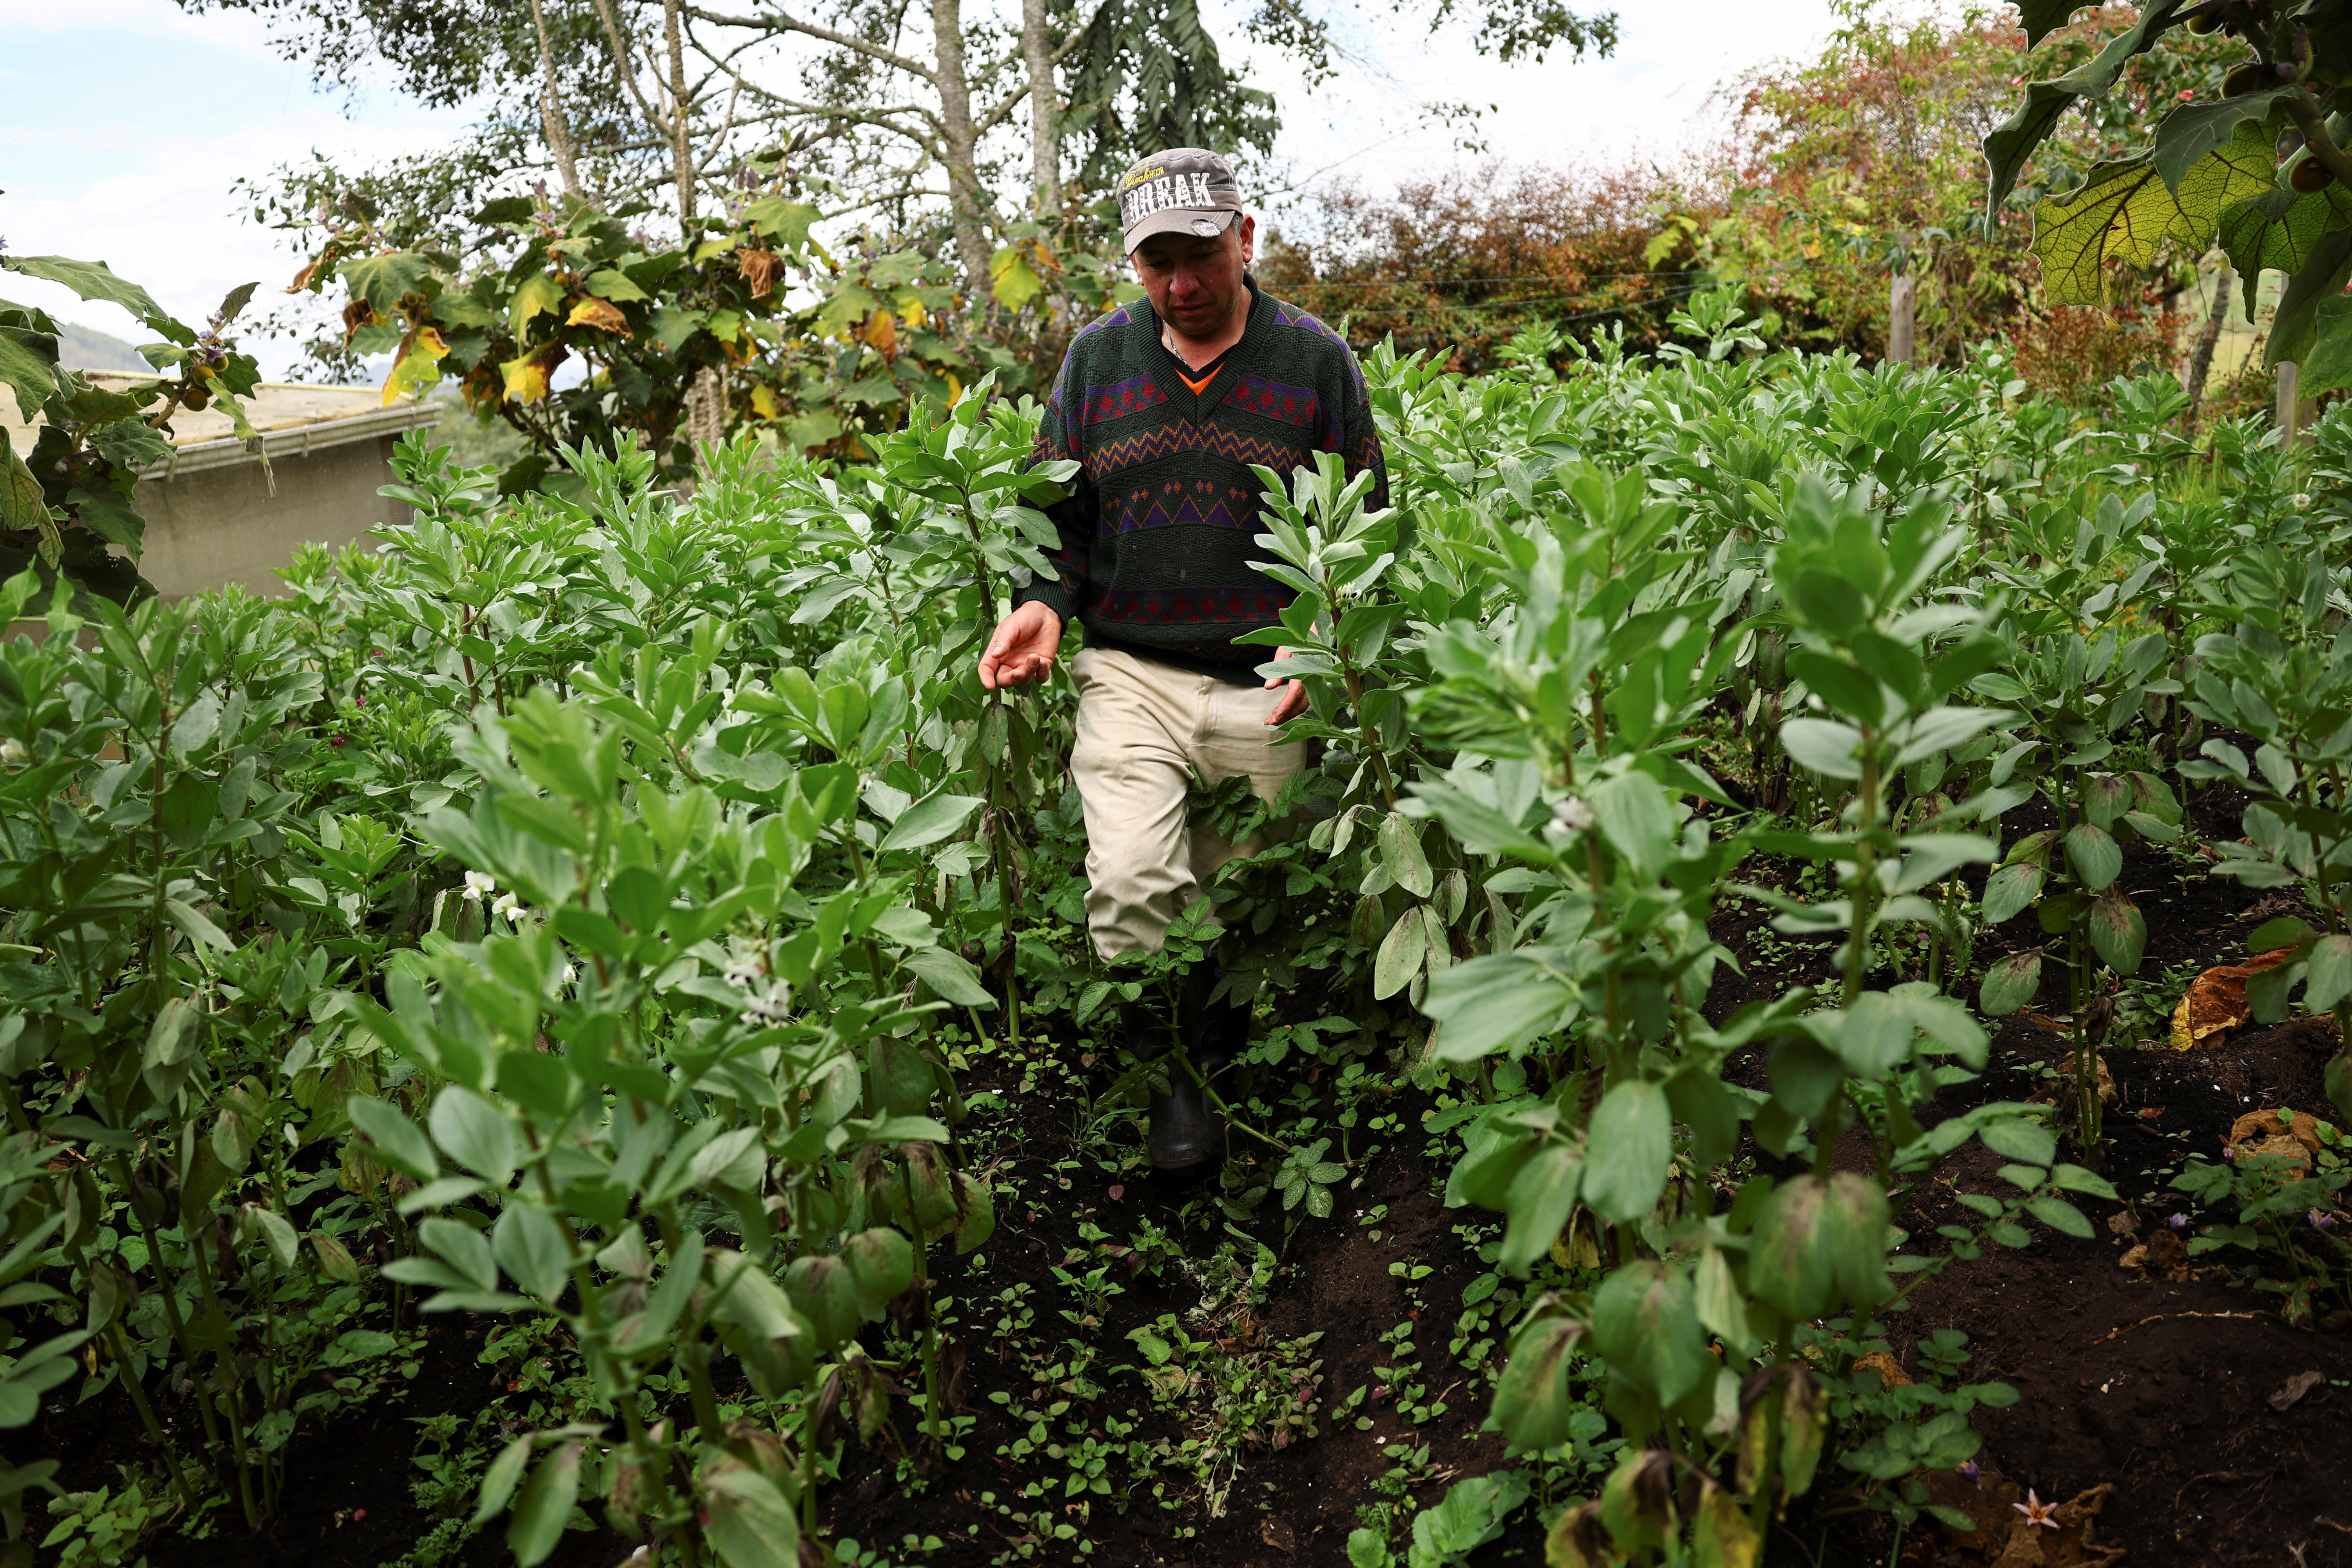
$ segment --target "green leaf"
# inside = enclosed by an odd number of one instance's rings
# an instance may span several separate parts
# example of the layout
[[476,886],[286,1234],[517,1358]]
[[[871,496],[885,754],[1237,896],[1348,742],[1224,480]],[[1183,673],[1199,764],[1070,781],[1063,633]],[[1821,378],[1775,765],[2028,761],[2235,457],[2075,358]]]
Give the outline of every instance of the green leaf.
[[927,846],[950,837],[986,802],[980,797],[936,793],[911,805],[897,818],[877,848],[877,855]]
[[5,431],[0,431],[0,526],[30,533],[48,521],[41,484],[12,449]]
[[366,300],[380,321],[387,321],[395,314],[400,300],[415,291],[431,272],[431,265],[422,255],[409,251],[394,251],[370,258],[357,258],[341,263],[335,270],[352,298]]
[[261,1205],[251,1205],[245,1209],[259,1230],[275,1262],[281,1270],[291,1270],[299,1259],[299,1237],[289,1222],[274,1210]]
[[2066,25],[2073,13],[2095,0],[2020,0],[2020,19],[2026,35],[2026,47],[2030,50],[2050,33]]
[[982,983],[977,970],[959,953],[939,946],[913,949],[900,956],[899,966],[919,978],[946,1002],[961,1007],[993,1008],[997,1002]]
[[1580,1194],[1584,1162],[1575,1149],[1558,1142],[1545,1145],[1517,1167],[1504,1194],[1503,1205],[1509,1221],[1496,1261],[1509,1272],[1522,1277],[1536,1258],[1542,1257],[1568,1223]]
[[1466,1554],[1501,1534],[1507,1519],[1529,1496],[1529,1487],[1521,1470],[1507,1469],[1457,1480],[1435,1507],[1421,1510],[1412,1520],[1412,1544],[1409,1562],[1416,1568],[1439,1568],[1462,1562]]
[[2004,1115],[1986,1120],[1978,1129],[1979,1136],[1989,1150],[2010,1159],[2047,1167],[2054,1162],[2056,1149],[2055,1138],[2039,1120],[2021,1115]]
[[24,423],[28,425],[38,416],[45,401],[56,391],[55,362],[58,340],[48,334],[18,328],[0,327],[0,384],[13,388]]
[[1781,726],[1780,742],[1790,757],[1799,764],[1832,779],[1859,779],[1861,769],[1855,755],[1863,739],[1860,731],[1846,724],[1822,720],[1800,719],[1789,721]]
[[700,1484],[709,1512],[708,1535],[725,1568],[796,1568],[800,1561],[797,1517],[790,1503],[774,1483],[754,1469],[730,1464],[707,1472]]
[[1591,1406],[1576,1398],[1569,1384],[1568,1369],[1587,1325],[1570,1318],[1558,1315],[1537,1318],[1521,1329],[1514,1340],[1495,1389],[1493,1417],[1513,1447],[1525,1451],[1542,1451],[1568,1442],[1573,1435],[1576,1415]]
[[2276,159],[2272,139],[2259,123],[2239,123],[2229,144],[2206,154],[2171,187],[2148,158],[2095,163],[2084,184],[2074,193],[2036,204],[2033,253],[2042,260],[2045,294],[2053,303],[2097,304],[2105,302],[2105,264],[2118,259],[2143,269],[2152,267],[2168,238],[2200,252],[2209,244],[2224,209],[2273,187]]
[[120,547],[135,559],[143,550],[145,521],[129,500],[110,485],[77,485],[67,493],[66,503],[77,519],[97,537]]
[[1435,884],[1433,872],[1420,843],[1419,824],[1399,813],[1391,812],[1381,823],[1377,838],[1381,863],[1399,886],[1416,898],[1428,898]]
[[2263,271],[2297,272],[2309,259],[2316,244],[2327,234],[2352,225],[2352,188],[2333,181],[2322,190],[2305,195],[2280,185],[2238,203],[2222,215],[2216,238],[2242,281],[2250,309]]
[[2121,849],[2105,830],[2083,822],[2068,831],[2064,840],[2067,857],[2084,891],[2098,892],[2109,887],[2121,873],[2123,863]]
[[1422,1009],[1441,1024],[1433,1048],[1439,1059],[1465,1062],[1504,1049],[1523,1037],[1551,1023],[1578,998],[1575,989],[1531,955],[1516,953],[1482,956],[1443,969],[1431,977]]
[[535,1468],[516,1502],[506,1539],[521,1568],[532,1568],[550,1555],[559,1542],[577,1496],[582,1445],[575,1442],[558,1445]]
[[[2319,300],[2314,320],[2314,339],[2299,366],[2298,388],[2315,394],[2352,385],[2352,298],[2338,294]],[[2328,186],[2329,192],[2345,189],[2340,184]]]
[[2168,188],[2176,193],[2197,164],[2211,153],[2231,147],[2242,128],[2250,123],[2262,131],[2263,142],[2275,144],[2267,124],[2287,99],[2302,97],[2305,89],[2299,83],[2218,100],[2182,103],[2167,113],[2158,128],[2148,159]]
[[1721,1250],[1710,1247],[1700,1253],[1694,1274],[1694,1306],[1702,1325],[1740,1355],[1751,1352],[1756,1343],[1746,1300]]
[[2046,876],[2043,867],[2031,863],[2017,863],[2000,867],[1988,877],[1982,906],[1982,917],[1987,924],[2000,924],[2025,910],[2040,894]]
[[2024,1206],[2028,1212],[2055,1230],[2084,1239],[2091,1239],[2095,1236],[2091,1223],[2074,1205],[2062,1199],[2045,1194],[2028,1199]]
[[1646,879],[1659,874],[1673,858],[1676,826],[1668,797],[1663,786],[1644,773],[1628,772],[1607,780],[1591,790],[1588,796],[1601,831],[1616,852]]
[[503,1269],[527,1291],[551,1306],[559,1299],[570,1279],[571,1259],[561,1225],[549,1212],[528,1201],[510,1201],[492,1229],[492,1253]]
[[79,261],[59,257],[0,257],[0,268],[62,285],[85,300],[110,302],[124,308],[149,328],[178,341],[192,341],[185,331],[143,289],[116,276],[106,263]]
[[2119,1194],[2105,1178],[2080,1166],[2066,1163],[2059,1163],[2052,1168],[2049,1174],[2050,1181],[2062,1189],[2111,1201],[2119,1201]]
[[[2267,370],[2289,361],[2301,364],[2311,356],[2321,307],[2341,295],[2348,279],[2352,281],[2352,227],[2329,231],[2313,243],[2305,262],[2285,282],[2277,303],[2263,363]],[[2207,747],[2220,743],[2210,740]]]
[[1776,1187],[1752,1235],[1748,1266],[1750,1290],[1791,1319],[1814,1319],[1842,1302],[1874,1305],[1884,1298],[1887,1207],[1885,1194],[1859,1174],[1841,1172],[1827,1179],[1804,1175]]
[[485,1523],[506,1507],[521,1478],[534,1446],[533,1437],[527,1434],[509,1442],[485,1473],[479,1490],[478,1507],[471,1521],[477,1527]]
[[756,231],[774,240],[784,249],[797,249],[805,243],[810,227],[819,215],[816,207],[805,204],[788,202],[778,196],[768,195],[747,204],[743,217]]
[[587,289],[591,294],[614,303],[646,301],[651,297],[633,279],[625,273],[615,269],[607,268],[594,272],[587,279]]
[[504,1186],[512,1178],[516,1166],[516,1142],[508,1119],[490,1100],[461,1085],[446,1085],[434,1101],[427,1120],[436,1142],[459,1163],[496,1185]]
[[2352,994],[2352,936],[2331,935],[2321,938],[2313,947],[2307,958],[2305,1006],[2314,1014],[2330,1013],[2346,995]]
[[373,1146],[367,1152],[394,1169],[423,1182],[438,1175],[438,1159],[426,1134],[396,1108],[373,1097],[354,1094],[345,1101],[345,1111],[356,1130]]
[[914,1258],[912,1245],[906,1236],[888,1226],[875,1226],[849,1237],[842,1244],[841,1255],[856,1285],[862,1311],[868,1320],[879,1321],[887,1304],[909,1289],[914,1279]]
[[2086,922],[2087,934],[2099,957],[2119,976],[2136,973],[2147,942],[2147,928],[2137,907],[2118,889],[2111,889],[2092,902]]
[[1594,1293],[1591,1332],[1594,1348],[1616,1373],[1633,1379],[1663,1405],[1672,1405],[1696,1387],[1710,1367],[1689,1280],[1673,1264],[1646,1258],[1618,1268]]
[[1419,904],[1408,907],[1385,936],[1375,956],[1373,994],[1381,1001],[1404,990],[1422,969],[1429,955],[1427,930]]
[[236,944],[210,920],[202,913],[179,900],[168,899],[163,902],[166,919],[191,940],[221,951],[233,951]]
[[2031,1001],[2039,989],[2043,954],[2037,949],[2010,954],[1988,967],[1979,993],[1979,1009],[1989,1016],[2001,1016],[2012,1014]]
[[1663,1086],[1642,1080],[1625,1080],[1611,1088],[1595,1109],[1591,1121],[1582,1186],[1583,1199],[1601,1217],[1612,1223],[1625,1223],[1645,1216],[1660,1199],[1672,1157],[1672,1116]]
[[[2149,49],[2191,0],[2155,0],[2139,13],[2137,24],[2111,41],[2095,57],[2065,76],[2028,85],[2025,100],[2006,121],[1986,136],[1982,144],[1989,169],[1987,216],[1995,219],[2032,153],[2051,132],[2066,110],[2084,97],[2102,97],[2111,89],[2133,57]],[[2028,0],[2025,9],[2030,47],[2048,31],[2063,23],[2067,0]]]

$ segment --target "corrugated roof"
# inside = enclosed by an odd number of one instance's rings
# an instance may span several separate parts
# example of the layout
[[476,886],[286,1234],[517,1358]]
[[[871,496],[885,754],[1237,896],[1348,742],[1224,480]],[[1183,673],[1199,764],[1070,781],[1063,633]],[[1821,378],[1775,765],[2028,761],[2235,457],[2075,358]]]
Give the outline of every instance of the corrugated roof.
[[[437,423],[442,409],[407,396],[384,408],[379,391],[371,387],[262,383],[256,395],[244,400],[245,414],[271,458],[299,454]],[[251,459],[252,456],[235,435],[227,415],[215,406],[200,411],[178,410],[166,435],[175,449],[173,458],[142,476],[155,477]],[[13,397],[0,396],[0,425],[20,455],[29,448],[34,427],[26,426]],[[81,372],[93,386],[118,391],[155,379],[152,375],[110,371]]]

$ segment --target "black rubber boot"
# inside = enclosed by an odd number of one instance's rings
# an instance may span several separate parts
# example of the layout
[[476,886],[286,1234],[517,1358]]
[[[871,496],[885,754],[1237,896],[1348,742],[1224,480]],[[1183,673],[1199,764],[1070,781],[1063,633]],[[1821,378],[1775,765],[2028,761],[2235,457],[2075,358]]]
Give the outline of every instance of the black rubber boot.
[[[1151,1165],[1160,1170],[1184,1170],[1223,1155],[1227,1130],[1213,1106],[1204,1084],[1237,1054],[1247,1015],[1229,1005],[1212,1006],[1205,1001],[1219,977],[1213,968],[1188,976],[1182,1005],[1185,1061],[1170,1061],[1165,1071],[1171,1092],[1150,1094],[1147,1152]],[[1165,1025],[1148,1019],[1139,1007],[1129,1010],[1130,1050],[1139,1060],[1153,1061],[1169,1055],[1173,1037]]]

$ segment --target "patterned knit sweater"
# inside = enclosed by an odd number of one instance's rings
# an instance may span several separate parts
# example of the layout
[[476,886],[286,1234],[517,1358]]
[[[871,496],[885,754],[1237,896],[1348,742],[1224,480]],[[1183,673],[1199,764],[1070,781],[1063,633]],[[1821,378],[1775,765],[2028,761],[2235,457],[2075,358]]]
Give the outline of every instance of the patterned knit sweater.
[[1256,570],[1260,483],[1248,466],[1259,463],[1286,475],[1321,450],[1341,453],[1348,473],[1374,470],[1370,506],[1387,506],[1386,468],[1361,374],[1343,339],[1319,320],[1260,290],[1253,279],[1245,331],[1199,394],[1189,385],[1184,364],[1162,344],[1160,322],[1147,300],[1118,308],[1081,331],[1070,347],[1037,431],[1034,460],[1078,459],[1068,497],[1046,509],[1059,529],[1058,580],[1040,579],[1017,595],[1085,625],[1088,646],[1118,647],[1254,685],[1253,667],[1274,657],[1271,648],[1232,645],[1234,637],[1275,625],[1295,594]]

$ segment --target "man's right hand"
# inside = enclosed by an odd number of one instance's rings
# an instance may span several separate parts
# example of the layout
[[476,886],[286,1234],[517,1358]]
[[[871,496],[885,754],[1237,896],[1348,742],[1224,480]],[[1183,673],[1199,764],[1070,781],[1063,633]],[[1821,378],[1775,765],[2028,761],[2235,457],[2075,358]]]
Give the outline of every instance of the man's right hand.
[[1034,601],[1018,606],[1001,622],[979,662],[978,672],[982,689],[992,689],[1032,683],[1049,674],[1058,649],[1063,627],[1060,617],[1042,603]]

